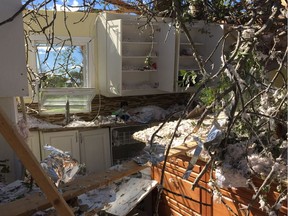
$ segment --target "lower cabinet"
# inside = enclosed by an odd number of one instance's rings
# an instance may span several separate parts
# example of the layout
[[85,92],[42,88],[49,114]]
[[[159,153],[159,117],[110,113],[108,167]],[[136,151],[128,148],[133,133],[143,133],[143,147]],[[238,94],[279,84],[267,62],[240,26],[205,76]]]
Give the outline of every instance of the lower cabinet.
[[42,132],[41,135],[41,145],[42,159],[46,158],[50,153],[50,151],[45,150],[44,147],[46,145],[50,145],[65,152],[68,152],[74,158],[79,161],[80,161],[79,143],[78,136],[78,130],[72,130],[70,131],[49,132]]
[[[203,188],[207,188],[207,184],[206,180],[210,176],[204,175],[199,182],[200,188],[198,187],[192,190],[192,185],[196,177],[203,167],[204,163],[199,163],[195,165],[191,174],[189,178],[186,180],[182,178],[185,172],[188,165],[189,160],[184,160],[187,158],[183,158],[177,157],[170,158],[166,165],[166,168],[164,174],[163,184],[164,190],[163,190],[161,202],[159,206],[159,215],[164,216],[168,215],[175,216],[181,215],[186,216],[211,216],[212,214],[211,208],[212,204],[212,199],[208,192]],[[152,178],[160,182],[162,174],[163,162],[158,165],[152,167]]]
[[100,129],[95,129],[91,130],[79,131],[80,147],[80,162],[84,164],[85,164],[87,173],[104,171],[104,170],[108,169],[111,165],[111,157],[110,142],[109,129],[107,128],[102,128]]
[[37,158],[40,162],[40,148],[41,150],[41,160],[45,159],[51,152],[44,149],[44,145],[50,145],[56,148],[68,153],[82,164],[85,164],[86,170],[87,173],[103,171],[107,169],[111,166],[111,158],[110,141],[109,128],[100,128],[98,129],[84,129],[63,131],[51,132],[44,132],[46,131],[39,132],[40,136],[40,144],[36,144],[36,136],[30,137],[29,145],[33,152],[37,152],[36,148],[39,148],[38,152],[39,157]]
[[[195,165],[189,178],[185,180],[182,178],[191,158],[180,155],[168,159],[163,177],[163,185],[164,189],[161,198],[159,208],[159,216],[188,216],[192,215],[211,216],[247,216],[247,212],[245,211],[252,199],[254,193],[251,188],[234,188],[220,189],[222,196],[222,202],[218,203],[213,201],[212,195],[205,189],[208,189],[209,173],[205,173],[199,181],[200,188],[198,187],[193,190],[191,188],[196,177],[204,167],[205,163],[198,161]],[[152,178],[160,182],[162,174],[163,162],[155,166],[152,167]],[[272,184],[267,199],[270,205],[273,205],[279,196],[279,194],[276,189],[276,186]],[[255,201],[251,207],[249,216],[260,216],[267,215],[266,213],[260,210],[258,201]],[[286,201],[284,201],[282,206],[276,214],[278,216],[287,216],[288,210]],[[252,180],[256,187],[260,187],[263,181],[256,178]]]

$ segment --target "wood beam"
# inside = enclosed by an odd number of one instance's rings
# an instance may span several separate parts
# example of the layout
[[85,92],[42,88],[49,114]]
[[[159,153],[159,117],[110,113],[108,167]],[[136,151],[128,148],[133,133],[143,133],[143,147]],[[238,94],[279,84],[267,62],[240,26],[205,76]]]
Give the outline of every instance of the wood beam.
[[119,10],[127,13],[131,13],[140,14],[140,11],[134,6],[122,1],[123,0],[105,0],[105,2],[118,6],[121,9]]

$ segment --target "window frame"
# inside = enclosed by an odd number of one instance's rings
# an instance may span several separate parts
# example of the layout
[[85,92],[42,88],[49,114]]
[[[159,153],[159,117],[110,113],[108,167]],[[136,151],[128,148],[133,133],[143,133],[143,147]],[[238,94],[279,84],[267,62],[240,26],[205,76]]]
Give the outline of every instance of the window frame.
[[[96,92],[95,84],[96,84],[95,66],[94,64],[95,60],[94,56],[94,40],[90,37],[60,37],[58,36],[54,38],[54,44],[60,43],[62,41],[72,39],[72,44],[68,43],[64,45],[82,45],[86,46],[87,53],[87,57],[86,61],[88,61],[85,67],[86,69],[83,75],[83,87],[76,88],[68,87],[63,87],[63,96],[66,95],[68,89],[73,89],[76,95],[81,95],[83,91],[85,92],[89,89],[94,89],[93,95],[95,96]],[[37,49],[36,45],[40,43],[44,44],[48,41],[44,35],[34,35],[30,36],[31,44],[31,49],[29,52],[29,65],[35,73],[39,73],[37,66]],[[39,84],[36,80],[35,91],[35,96],[34,101],[38,103],[40,102],[39,96],[39,92],[44,89],[49,92],[49,89],[53,92],[57,89],[58,91],[57,95],[61,94],[61,88],[43,88],[39,88]],[[63,112],[59,113],[55,113],[51,112],[44,115],[63,114]],[[89,110],[83,110],[83,113],[91,112],[91,106],[89,106]],[[40,107],[43,107],[39,105],[39,113],[41,114]]]

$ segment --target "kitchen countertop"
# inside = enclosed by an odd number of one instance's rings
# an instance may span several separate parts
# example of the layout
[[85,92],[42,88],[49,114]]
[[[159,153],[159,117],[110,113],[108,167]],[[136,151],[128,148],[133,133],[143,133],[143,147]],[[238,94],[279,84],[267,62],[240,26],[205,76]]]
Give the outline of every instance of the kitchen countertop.
[[[79,123],[78,127],[77,125],[73,126],[67,126],[55,125],[55,127],[51,126],[47,127],[43,126],[37,127],[30,127],[29,130],[32,131],[52,132],[61,131],[80,130],[90,130],[102,128],[121,127],[125,127],[143,125],[148,125],[136,122],[123,123],[119,122],[120,123],[111,123],[103,124],[95,125],[97,124],[91,125],[84,125],[80,123]],[[161,122],[156,122],[159,123]],[[153,123],[155,123],[154,121]]]

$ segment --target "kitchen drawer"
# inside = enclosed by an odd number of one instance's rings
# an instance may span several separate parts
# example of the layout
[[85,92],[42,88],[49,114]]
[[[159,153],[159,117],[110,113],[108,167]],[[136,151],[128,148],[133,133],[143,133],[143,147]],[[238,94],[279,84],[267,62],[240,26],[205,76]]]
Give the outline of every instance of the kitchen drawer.
[[[235,213],[239,216],[246,216],[246,210],[249,203],[249,202],[244,203],[244,204],[237,201],[237,197],[235,200],[227,197],[223,197],[223,201],[225,202],[225,206],[222,202],[221,204],[213,203],[213,216],[232,216],[236,215],[233,213]],[[266,213],[262,212],[259,208],[259,206],[254,206],[250,209],[250,213],[249,216],[260,216],[267,215]],[[287,211],[286,210],[286,214],[282,211],[283,212],[279,212],[278,216],[282,216],[287,215]],[[233,211],[231,211],[226,207],[229,206],[229,208]],[[255,201],[255,205],[257,203],[258,205],[258,201]]]
[[[183,205],[166,195],[162,195],[164,201],[165,199],[165,202],[162,207],[166,206],[166,208],[174,210],[175,211],[173,211],[176,215],[178,214],[182,216],[202,216],[191,209]],[[167,212],[166,210],[166,214],[167,216]],[[165,214],[160,214],[163,215]],[[176,212],[178,213],[176,214]]]
[[[248,207],[240,203],[236,202],[233,201],[233,200],[226,197],[223,197],[222,199],[225,203],[226,204],[213,202],[213,216],[235,216],[234,212],[236,215],[243,216],[245,215],[245,211],[241,210],[243,208]],[[229,209],[230,207],[230,211]]]
[[[165,171],[180,177],[182,178],[186,170],[186,168],[183,168],[176,165],[172,163],[166,163],[166,166]],[[188,179],[187,180],[191,182],[194,182],[195,178],[199,175],[195,172],[195,169],[201,168],[199,167],[201,166],[195,165]],[[207,174],[204,174],[200,179],[200,181],[205,182],[207,182]],[[159,163],[158,168],[162,169],[163,167],[161,163],[160,165]]]
[[[239,210],[248,206],[248,205],[251,201],[253,195],[252,191],[247,188],[230,188],[226,189],[220,189],[221,192],[224,200],[230,208],[232,208],[237,214],[245,216],[246,214],[242,212],[242,215],[239,211]],[[255,200],[251,209],[251,216],[259,216],[266,215],[259,208],[259,201],[257,198],[256,202]],[[222,212],[227,212],[227,216],[229,212],[227,209],[224,204],[220,204],[214,203],[213,206],[213,215],[215,216],[219,215],[218,213]],[[271,192],[268,196],[267,198],[271,206],[272,205],[273,205],[278,196],[275,195],[276,192]],[[287,203],[282,203],[285,205],[280,208],[280,211],[278,215],[287,215]],[[237,211],[236,209],[238,209],[238,213]]]
[[[188,166],[189,162],[191,159],[190,157],[183,155],[177,155],[179,156],[172,157],[168,159],[168,162],[172,164],[177,165],[179,167],[186,169]],[[205,167],[205,162],[204,162],[200,160],[198,160],[193,169],[193,172],[198,173],[196,174],[200,173],[201,170],[204,165]]]
[[[188,208],[199,214],[201,214],[202,210],[201,205],[202,204],[207,202],[207,196],[202,193],[204,193],[201,189],[197,187],[193,190],[191,189],[192,185],[192,181],[185,180],[180,177],[168,172],[165,172],[163,184],[163,187],[169,190],[169,191],[164,190],[163,193],[165,195]],[[152,173],[153,179],[158,180],[156,181],[160,182],[161,174],[161,169],[154,167],[153,166],[153,171]],[[207,187],[204,183],[200,182],[200,186]],[[193,200],[188,199],[184,197],[184,196],[192,198]],[[181,194],[180,196],[175,194]]]
[[[178,156],[169,158],[166,164],[166,171],[178,176],[182,177],[184,174],[189,164],[190,158],[186,156],[182,156],[180,155]],[[198,175],[201,171],[205,165],[205,162],[198,160],[196,164],[194,166],[189,178],[188,179],[189,181],[194,182],[194,180]],[[209,172],[207,172],[201,177],[200,181],[207,182],[209,181],[210,175],[209,177]],[[161,168],[163,167],[163,163],[161,163],[157,165],[159,166],[157,167]]]

